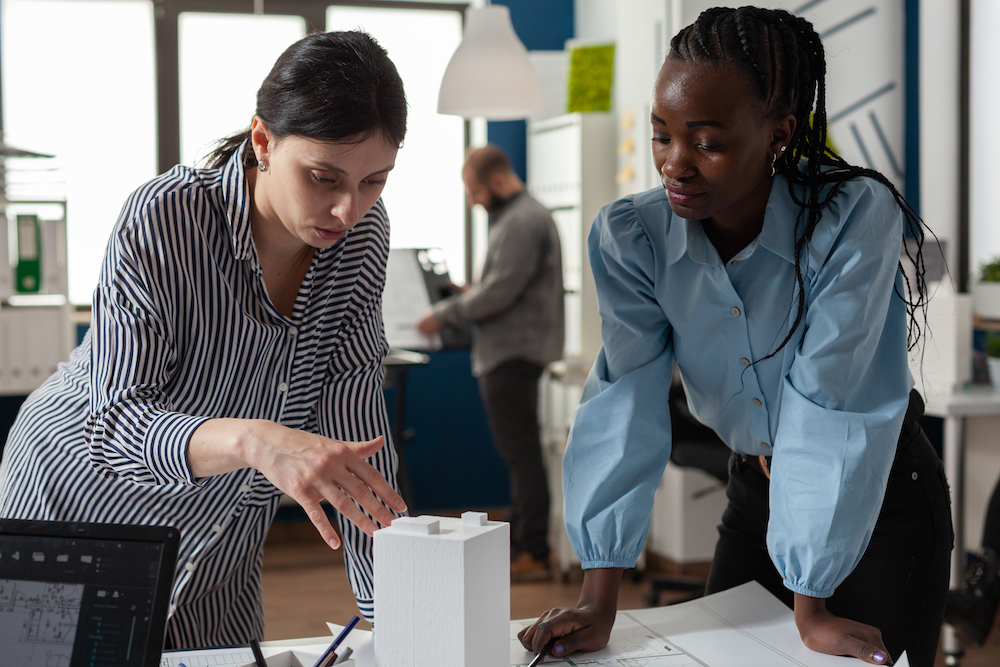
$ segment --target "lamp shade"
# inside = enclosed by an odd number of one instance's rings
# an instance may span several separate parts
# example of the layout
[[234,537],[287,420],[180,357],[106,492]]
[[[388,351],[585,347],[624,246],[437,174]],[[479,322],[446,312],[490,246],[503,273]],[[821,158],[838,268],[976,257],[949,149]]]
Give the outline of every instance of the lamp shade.
[[438,113],[458,115],[465,118],[482,117],[492,120],[506,120],[524,118],[545,108],[540,81],[526,50],[514,32],[508,8],[502,5],[491,5],[481,8],[470,8],[466,14],[466,25],[462,42],[450,60],[441,84],[438,101]]

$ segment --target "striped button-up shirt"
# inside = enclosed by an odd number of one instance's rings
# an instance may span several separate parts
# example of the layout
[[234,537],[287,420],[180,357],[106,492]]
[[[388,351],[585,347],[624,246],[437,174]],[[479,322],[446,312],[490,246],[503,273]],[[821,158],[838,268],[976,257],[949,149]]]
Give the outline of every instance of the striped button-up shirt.
[[[316,252],[289,317],[282,315],[268,299],[250,225],[250,197],[243,166],[245,146],[221,169],[196,170],[179,166],[141,187],[127,201],[111,237],[93,303],[93,327],[66,363],[27,399],[9,435],[0,472],[0,515],[6,517],[177,526],[182,536],[168,622],[168,638],[174,647],[235,644],[264,636],[260,576],[263,541],[282,495],[258,470],[246,469],[195,480],[185,454],[192,431],[209,418],[264,419],[344,441],[363,441],[385,434],[387,445],[369,461],[395,485],[396,466],[381,388],[383,358],[387,350],[382,324],[381,297],[388,251],[388,223],[381,201],[338,243]],[[362,612],[373,619],[372,540],[341,518],[348,576]]]

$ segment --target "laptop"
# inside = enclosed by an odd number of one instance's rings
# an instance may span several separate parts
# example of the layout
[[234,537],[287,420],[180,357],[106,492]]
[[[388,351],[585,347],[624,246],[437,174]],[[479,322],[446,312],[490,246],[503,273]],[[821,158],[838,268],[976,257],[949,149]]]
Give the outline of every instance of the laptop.
[[159,666],[179,541],[179,530],[168,527],[0,519],[0,663],[22,667],[153,667]]

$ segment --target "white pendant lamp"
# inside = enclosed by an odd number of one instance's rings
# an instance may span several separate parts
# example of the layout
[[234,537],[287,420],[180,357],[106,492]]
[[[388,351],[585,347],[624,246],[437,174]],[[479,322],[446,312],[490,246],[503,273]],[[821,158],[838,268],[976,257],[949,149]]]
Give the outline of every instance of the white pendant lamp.
[[438,113],[457,115],[467,118],[484,117],[490,120],[507,120],[524,118],[545,109],[542,90],[538,76],[525,48],[514,32],[508,8],[502,5],[489,5],[482,8],[469,8],[466,13],[466,25],[462,42],[452,57],[444,75],[439,93]]

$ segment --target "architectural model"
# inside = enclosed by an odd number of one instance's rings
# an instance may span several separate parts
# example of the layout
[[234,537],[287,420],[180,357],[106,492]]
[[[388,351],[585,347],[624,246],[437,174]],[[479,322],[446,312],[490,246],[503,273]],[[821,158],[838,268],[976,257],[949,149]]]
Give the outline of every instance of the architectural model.
[[507,523],[488,521],[485,513],[465,512],[460,519],[428,516],[398,518],[389,527],[376,531],[374,542],[375,572],[375,667],[508,667],[510,614],[509,554],[509,527]]

